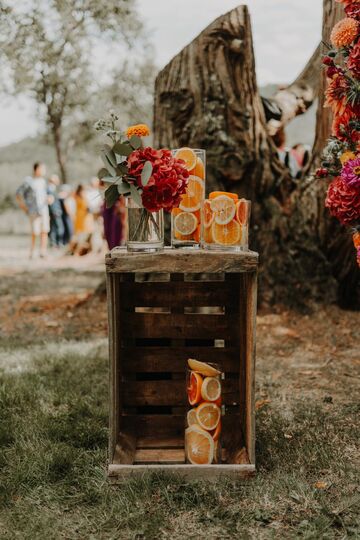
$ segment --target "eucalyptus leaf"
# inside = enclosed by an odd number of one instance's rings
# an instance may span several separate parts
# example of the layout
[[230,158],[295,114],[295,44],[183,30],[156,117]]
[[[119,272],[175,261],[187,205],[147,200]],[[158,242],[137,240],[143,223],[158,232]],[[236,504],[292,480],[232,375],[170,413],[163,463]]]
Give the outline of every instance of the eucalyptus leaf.
[[117,184],[118,193],[122,195],[128,194],[131,191],[130,186],[127,182],[121,182]]
[[107,176],[100,179],[105,183],[109,183],[113,184],[116,183],[117,179],[121,178],[119,177],[115,176]]
[[142,141],[140,137],[136,135],[132,135],[129,141],[130,144],[135,150],[140,148],[142,145]]
[[107,170],[110,175],[115,176],[117,175],[116,170],[111,163],[103,150],[100,155],[100,156]]
[[108,176],[109,174],[108,170],[105,168],[101,168],[98,172],[98,174],[97,175],[100,180]]
[[144,164],[143,169],[141,175],[141,182],[143,186],[146,186],[152,174],[153,168],[151,162],[147,161]]
[[133,151],[133,149],[130,145],[129,143],[122,143],[118,142],[114,145],[113,150],[114,152],[119,155],[128,157]]
[[106,189],[105,194],[106,208],[111,208],[116,202],[119,198],[119,196],[118,187],[115,185],[111,185]]
[[138,206],[142,207],[142,200],[141,195],[136,187],[132,184],[130,184],[130,190],[131,196],[134,201]]
[[119,175],[129,174],[128,173],[128,168],[124,163],[120,163],[119,165],[118,163],[116,170]]
[[114,152],[112,148],[109,145],[105,144],[103,150],[109,161],[113,167],[116,167],[117,163],[116,157]]

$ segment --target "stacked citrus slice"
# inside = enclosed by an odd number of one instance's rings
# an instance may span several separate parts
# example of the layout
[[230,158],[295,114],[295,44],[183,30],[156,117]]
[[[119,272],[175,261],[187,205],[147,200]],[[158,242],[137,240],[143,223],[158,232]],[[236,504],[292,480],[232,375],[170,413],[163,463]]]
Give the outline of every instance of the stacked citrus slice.
[[189,172],[189,178],[186,192],[182,197],[178,208],[173,209],[172,214],[172,234],[176,244],[187,243],[191,244],[200,242],[201,226],[201,209],[205,194],[205,165],[201,158],[196,155],[195,151],[190,148],[184,147],[176,151],[175,157],[184,161],[186,167]]
[[221,433],[221,391],[220,371],[215,367],[207,363],[192,359],[188,359],[189,370],[188,385],[188,399],[189,403],[192,407],[187,414],[187,427],[185,431],[185,451],[187,460],[191,463],[197,465],[210,464],[218,461],[219,438]]
[[242,246],[244,238],[247,238],[246,230],[248,226],[248,202],[244,199],[239,199],[237,194],[226,192],[216,191],[209,194],[209,199],[204,201],[203,210],[204,236],[205,244],[210,245],[214,244],[220,246],[226,247],[231,246]]

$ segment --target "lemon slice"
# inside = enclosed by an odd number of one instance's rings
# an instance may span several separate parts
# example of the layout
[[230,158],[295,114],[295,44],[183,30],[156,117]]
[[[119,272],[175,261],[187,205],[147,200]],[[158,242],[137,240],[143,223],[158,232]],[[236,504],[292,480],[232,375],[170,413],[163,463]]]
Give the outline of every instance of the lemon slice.
[[215,222],[220,225],[225,225],[229,223],[234,219],[236,211],[236,205],[233,199],[226,195],[221,195],[211,200],[211,209],[215,216]]
[[174,226],[176,231],[182,235],[189,235],[193,233],[196,229],[198,224],[198,220],[194,214],[189,212],[182,212],[174,217]]
[[189,410],[187,414],[187,421],[188,427],[195,425],[197,425],[196,409],[194,408],[193,408]]
[[188,365],[190,369],[199,373],[205,376],[214,377],[220,375],[220,371],[208,364],[194,359],[188,359]]
[[201,388],[201,394],[202,398],[206,401],[216,401],[220,397],[221,393],[221,384],[218,378],[214,377],[206,377],[203,381]]

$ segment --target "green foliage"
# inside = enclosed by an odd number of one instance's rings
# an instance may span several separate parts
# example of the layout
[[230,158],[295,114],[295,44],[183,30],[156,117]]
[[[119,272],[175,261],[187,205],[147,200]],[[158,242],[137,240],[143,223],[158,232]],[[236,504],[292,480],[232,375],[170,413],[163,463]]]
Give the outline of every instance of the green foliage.
[[[214,482],[184,482],[183,478],[167,474],[150,474],[128,480],[114,488],[105,477],[107,437],[108,396],[107,349],[105,339],[95,342],[58,342],[56,348],[43,344],[41,354],[32,347],[20,351],[31,359],[27,370],[0,374],[0,423],[5,422],[10,432],[0,444],[0,518],[2,538],[70,538],[75,540],[85,538],[107,539],[118,538],[171,538],[176,540],[186,538],[310,538],[318,539],[357,538],[359,534],[359,500],[357,486],[356,445],[359,437],[357,420],[359,409],[357,402],[327,404],[322,401],[293,401],[285,412],[283,408],[283,393],[279,393],[279,405],[261,409],[257,415],[257,475],[252,481],[234,482],[224,479]],[[19,345],[18,340],[6,349],[9,355],[17,353]],[[325,480],[326,489],[316,489],[315,482]]]
[[[106,99],[113,101],[110,86],[100,89],[94,81],[105,80],[108,74],[106,68],[91,61],[94,49],[104,48],[104,56],[110,48],[113,55],[124,53],[126,48],[132,47],[135,41],[142,39],[143,28],[136,11],[134,0],[107,0],[100,2],[94,0],[67,2],[29,2],[25,4],[12,0],[2,0],[0,14],[0,68],[8,75],[1,78],[0,89],[10,94],[29,94],[39,106],[40,114],[56,148],[60,171],[65,181],[65,159],[69,149],[88,140],[92,135],[91,127],[94,107],[99,107],[99,96],[106,95]],[[133,89],[129,83],[128,91],[123,94],[122,103],[133,102],[133,97],[127,98]],[[117,70],[125,72],[124,66],[118,64]],[[135,65],[132,76],[137,78]],[[113,66],[109,63],[108,72]],[[149,86],[142,91],[148,92]]]
[[152,174],[153,168],[151,162],[147,161],[144,164],[144,166],[141,175],[141,182],[144,187],[147,185],[150,178]]

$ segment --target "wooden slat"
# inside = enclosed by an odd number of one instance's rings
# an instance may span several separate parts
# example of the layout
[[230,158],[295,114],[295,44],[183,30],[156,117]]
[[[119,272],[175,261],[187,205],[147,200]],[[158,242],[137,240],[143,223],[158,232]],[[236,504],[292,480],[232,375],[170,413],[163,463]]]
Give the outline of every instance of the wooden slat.
[[255,464],[255,368],[256,346],[256,322],[257,300],[257,274],[255,272],[244,275],[244,279],[246,283],[247,294],[246,311],[246,375],[246,422],[245,426],[246,434],[246,447],[250,459],[250,463]]
[[123,309],[131,308],[135,306],[148,307],[171,307],[172,312],[175,308],[209,306],[224,306],[229,308],[237,304],[237,296],[233,284],[226,281],[214,284],[207,282],[200,282],[168,281],[170,282],[160,283],[147,282],[127,284],[123,283],[120,294],[124,291],[125,293],[122,304]]
[[121,418],[125,429],[133,429],[140,438],[156,436],[159,439],[183,436],[185,425],[185,408],[183,414],[137,414],[125,415]]
[[[184,373],[184,380],[136,381],[123,381],[122,386],[123,402],[124,406],[181,406],[187,404],[186,386]],[[239,401],[238,385],[236,380],[225,380],[223,383],[223,399],[225,404],[236,405]]]
[[161,472],[168,473],[174,473],[175,475],[184,477],[188,481],[195,481],[200,479],[214,481],[222,477],[229,477],[235,479],[249,478],[255,475],[255,466],[246,464],[238,465],[227,464],[211,465],[203,465],[199,466],[184,464],[140,464],[132,466],[130,465],[122,465],[110,464],[108,468],[108,474],[113,482],[120,481],[131,476],[138,475],[142,476],[147,473],[157,473]]
[[218,364],[225,373],[235,373],[239,371],[239,350],[235,347],[226,347],[222,348],[208,347],[184,347],[174,346],[170,349],[167,347],[124,347],[122,351],[123,367],[124,372],[160,372],[183,373],[185,372],[188,358],[195,358],[201,360]]
[[214,339],[237,340],[239,333],[239,327],[236,325],[237,319],[235,315],[229,315],[177,314],[147,313],[122,313],[122,331],[125,336],[131,338],[164,338],[187,339]]
[[168,437],[164,438],[154,434],[154,437],[140,437],[137,441],[137,449],[151,448],[156,449],[184,448],[184,436]]
[[158,448],[154,449],[147,448],[145,449],[137,449],[135,453],[134,463],[149,463],[168,464],[185,463],[185,455],[184,448],[170,449],[162,449]]
[[167,272],[172,273],[204,273],[204,271],[211,273],[225,272],[232,273],[246,272],[256,270],[258,263],[258,254],[252,251],[244,252],[228,252],[184,249],[182,250],[176,250],[169,248],[165,248],[161,253],[128,253],[125,248],[115,248],[107,255],[106,260],[107,272],[128,272],[159,273]]

